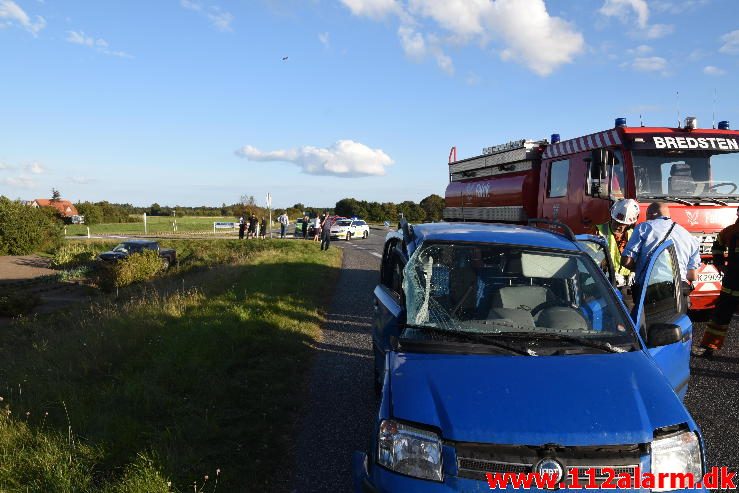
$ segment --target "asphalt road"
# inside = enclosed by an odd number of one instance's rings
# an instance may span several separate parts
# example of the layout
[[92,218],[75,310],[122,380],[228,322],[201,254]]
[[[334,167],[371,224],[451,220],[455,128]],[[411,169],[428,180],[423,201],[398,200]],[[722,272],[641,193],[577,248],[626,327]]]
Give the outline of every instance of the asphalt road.
[[[376,410],[372,384],[371,338],[372,292],[378,280],[384,232],[373,230],[369,240],[333,241],[332,247],[344,248],[344,265],[331,308],[329,318],[309,380],[309,398],[298,436],[296,453],[297,461],[292,492],[351,492],[351,462],[353,450],[367,450]],[[726,466],[739,473],[739,329],[735,318],[726,346],[721,355],[710,360],[693,359],[686,405],[704,433],[709,466]],[[694,322],[694,344],[701,340],[705,323]]]

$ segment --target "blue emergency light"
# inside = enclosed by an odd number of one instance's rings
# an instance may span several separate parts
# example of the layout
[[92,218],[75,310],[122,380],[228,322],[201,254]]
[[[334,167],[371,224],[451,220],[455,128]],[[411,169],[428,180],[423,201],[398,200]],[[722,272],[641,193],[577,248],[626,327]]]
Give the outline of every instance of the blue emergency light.
[[730,122],[728,121],[720,121],[718,124],[718,129],[723,130],[730,130]]
[[615,127],[617,128],[622,127],[626,127],[627,125],[626,118],[619,117],[621,118],[615,118]]
[[554,134],[551,134],[551,144],[555,144],[560,142],[561,141],[560,134],[556,133],[552,133]]

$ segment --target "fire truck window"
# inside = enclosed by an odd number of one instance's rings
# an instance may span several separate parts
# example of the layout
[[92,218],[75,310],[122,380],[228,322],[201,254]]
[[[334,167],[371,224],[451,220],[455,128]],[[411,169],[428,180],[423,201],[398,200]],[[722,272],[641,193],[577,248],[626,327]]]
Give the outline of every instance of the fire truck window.
[[567,195],[569,171],[569,160],[564,160],[562,161],[552,162],[550,166],[549,180],[547,193],[547,197],[563,197]]
[[625,182],[623,163],[619,162],[614,165],[612,169],[611,184],[610,191],[611,189],[611,199],[616,200],[624,198],[624,191],[623,189]]

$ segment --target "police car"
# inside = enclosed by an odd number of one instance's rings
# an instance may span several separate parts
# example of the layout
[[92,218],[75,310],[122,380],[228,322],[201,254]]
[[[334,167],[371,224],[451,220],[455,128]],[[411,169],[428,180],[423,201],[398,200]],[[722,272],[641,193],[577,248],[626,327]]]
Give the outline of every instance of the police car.
[[[641,471],[656,475],[689,474],[698,479],[706,472],[702,434],[683,403],[690,374],[691,320],[683,313],[677,257],[670,239],[656,249],[639,281],[641,295],[631,316],[613,286],[615,279],[603,239],[584,235],[558,234],[538,228],[496,224],[442,223],[412,226],[402,221],[400,230],[387,234],[378,285],[374,291],[373,345],[376,389],[380,398],[369,451],[354,453],[354,492],[490,492],[487,474],[512,472],[550,474],[562,489],[585,483],[590,470],[598,487],[605,483],[607,470],[637,476]],[[606,273],[599,267],[602,260],[607,266]]]
[[339,219],[333,224],[330,231],[330,235],[332,239],[344,239],[348,241],[353,238],[368,238],[370,232],[370,228],[364,220],[353,218],[351,219]]

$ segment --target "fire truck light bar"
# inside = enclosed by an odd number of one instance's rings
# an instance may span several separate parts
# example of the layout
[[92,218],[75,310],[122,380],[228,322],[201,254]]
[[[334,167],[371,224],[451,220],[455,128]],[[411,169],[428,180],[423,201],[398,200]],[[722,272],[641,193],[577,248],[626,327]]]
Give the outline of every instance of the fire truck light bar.
[[489,147],[483,148],[483,154],[487,155],[517,149],[524,148],[526,143],[525,138],[520,140],[512,141],[505,144]]

